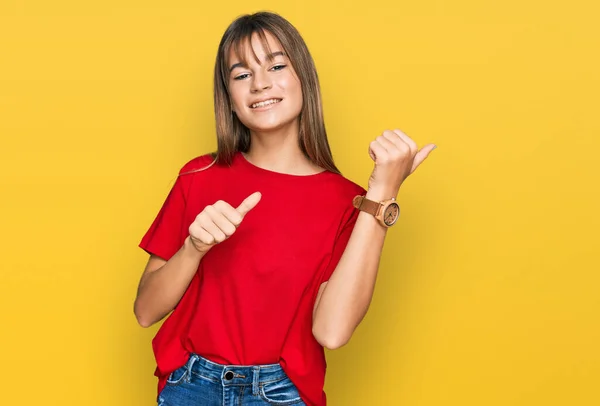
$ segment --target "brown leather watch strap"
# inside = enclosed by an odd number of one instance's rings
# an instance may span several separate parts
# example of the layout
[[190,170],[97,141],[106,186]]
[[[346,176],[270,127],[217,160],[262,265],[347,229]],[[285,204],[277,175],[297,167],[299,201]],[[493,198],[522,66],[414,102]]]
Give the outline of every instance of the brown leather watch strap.
[[366,212],[375,216],[376,216],[380,206],[380,203],[365,198],[365,196],[356,196],[353,200],[354,207],[358,209]]

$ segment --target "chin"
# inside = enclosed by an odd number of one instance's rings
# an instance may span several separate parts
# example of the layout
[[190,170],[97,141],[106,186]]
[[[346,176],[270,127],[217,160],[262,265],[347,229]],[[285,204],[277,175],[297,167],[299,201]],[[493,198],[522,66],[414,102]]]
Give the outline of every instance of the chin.
[[279,130],[293,125],[298,123],[299,119],[296,118],[291,120],[285,121],[261,122],[244,123],[251,131],[258,132],[271,132]]
[[248,127],[251,131],[259,133],[263,133],[272,132],[279,130],[285,127],[287,125],[283,124],[282,125],[256,126],[250,126]]

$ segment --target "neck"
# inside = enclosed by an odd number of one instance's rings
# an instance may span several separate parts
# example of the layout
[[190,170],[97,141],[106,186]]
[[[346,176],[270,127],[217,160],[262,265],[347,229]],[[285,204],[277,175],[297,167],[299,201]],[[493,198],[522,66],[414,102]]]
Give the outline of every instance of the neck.
[[315,165],[304,155],[300,149],[298,140],[299,134],[297,122],[296,125],[268,132],[250,131],[251,143],[250,150],[244,154],[247,159],[255,165],[265,169],[277,172],[296,175],[311,175],[322,171],[322,169]]

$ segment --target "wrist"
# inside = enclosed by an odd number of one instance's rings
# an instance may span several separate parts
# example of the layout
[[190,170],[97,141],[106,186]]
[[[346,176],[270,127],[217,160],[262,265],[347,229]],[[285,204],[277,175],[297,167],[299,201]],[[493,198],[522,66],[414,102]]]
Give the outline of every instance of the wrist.
[[184,241],[184,249],[190,254],[196,256],[201,255],[199,256],[204,256],[204,252],[198,249],[198,248],[193,241],[190,235],[188,235]]
[[395,200],[395,195],[390,192],[371,190],[370,189],[364,197],[360,195],[355,196],[352,203],[355,208],[361,210],[370,214],[376,218],[381,225],[386,228],[395,224],[400,213],[400,209],[398,204]]
[[398,191],[389,190],[373,188],[368,190],[365,197],[370,200],[377,202],[379,202],[392,199],[397,197]]

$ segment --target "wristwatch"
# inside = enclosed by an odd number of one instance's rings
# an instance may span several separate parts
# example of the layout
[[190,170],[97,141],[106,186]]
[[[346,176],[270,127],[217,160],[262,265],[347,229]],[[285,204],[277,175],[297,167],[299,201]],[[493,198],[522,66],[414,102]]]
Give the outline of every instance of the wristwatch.
[[380,202],[376,202],[368,199],[365,196],[359,195],[353,199],[353,206],[362,211],[372,214],[379,222],[383,226],[387,228],[395,224],[399,217],[400,212],[400,208],[394,197]]

